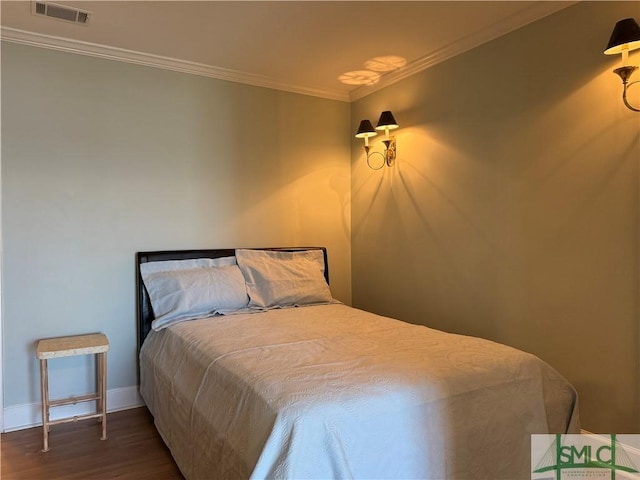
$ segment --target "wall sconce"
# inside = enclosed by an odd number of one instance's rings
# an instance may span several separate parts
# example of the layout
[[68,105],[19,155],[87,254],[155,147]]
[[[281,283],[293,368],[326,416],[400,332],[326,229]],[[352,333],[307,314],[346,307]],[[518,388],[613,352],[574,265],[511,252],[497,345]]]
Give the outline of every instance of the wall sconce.
[[628,57],[630,51],[640,48],[640,27],[636,21],[632,18],[627,18],[617,22],[612,33],[604,53],[608,55],[617,54],[622,54],[621,66],[612,71],[622,78],[623,86],[623,91],[622,98],[625,105],[633,111],[640,112],[640,108],[636,108],[629,103],[627,99],[627,88],[632,85],[640,82],[640,79],[629,83],[628,81],[631,76],[638,67],[627,64],[629,63]]
[[[374,170],[379,170],[385,165],[392,166],[395,161],[397,152],[396,147],[396,138],[389,135],[389,131],[399,127],[391,111],[383,111],[380,117],[375,130],[368,119],[361,121],[355,137],[364,139],[364,148],[367,159],[367,165]],[[369,138],[377,135],[376,130],[384,130],[385,134],[385,138],[383,141],[385,148],[384,152],[370,152]],[[382,164],[377,168],[371,165],[370,159],[374,155],[380,155],[383,160]]]

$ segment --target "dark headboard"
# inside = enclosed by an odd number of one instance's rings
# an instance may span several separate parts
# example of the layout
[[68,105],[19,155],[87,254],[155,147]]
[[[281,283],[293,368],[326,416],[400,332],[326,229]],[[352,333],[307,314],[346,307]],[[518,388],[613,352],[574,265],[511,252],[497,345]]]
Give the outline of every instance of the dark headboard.
[[[149,298],[140,274],[140,264],[149,262],[203,258],[215,258],[231,256],[235,255],[235,249],[208,249],[204,250],[187,250],[140,252],[136,252],[136,301],[138,332],[138,348],[140,348],[144,340],[151,329],[151,324],[154,318],[153,312]],[[326,248],[322,247],[282,247],[278,248],[258,248],[262,250],[289,251],[289,252],[307,250],[322,250],[324,255],[325,269],[325,278],[329,283],[329,274]]]

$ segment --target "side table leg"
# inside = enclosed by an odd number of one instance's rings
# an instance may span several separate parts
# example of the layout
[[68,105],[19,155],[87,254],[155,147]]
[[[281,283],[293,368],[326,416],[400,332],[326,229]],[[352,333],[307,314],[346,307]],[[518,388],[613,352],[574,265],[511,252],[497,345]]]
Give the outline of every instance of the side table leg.
[[100,405],[100,409],[102,424],[102,433],[101,440],[107,440],[107,403],[106,399],[107,389],[107,363],[106,352],[98,354],[100,369],[99,379]]
[[48,370],[47,359],[40,359],[41,392],[42,404],[43,437],[43,452],[49,451],[48,441],[49,425],[49,405],[48,382]]

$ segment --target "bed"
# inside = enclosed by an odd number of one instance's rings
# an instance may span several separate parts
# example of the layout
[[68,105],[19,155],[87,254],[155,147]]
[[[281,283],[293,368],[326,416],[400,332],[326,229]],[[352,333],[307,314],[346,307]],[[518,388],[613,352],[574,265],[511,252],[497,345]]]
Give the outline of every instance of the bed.
[[[140,391],[159,431],[186,479],[293,478],[379,478],[490,479],[530,478],[530,434],[579,432],[577,392],[559,373],[535,356],[487,340],[448,333],[383,317],[341,304],[330,297],[326,249],[313,247],[300,249],[242,249],[142,252],[135,255],[140,352]],[[235,284],[233,293],[217,283]]]

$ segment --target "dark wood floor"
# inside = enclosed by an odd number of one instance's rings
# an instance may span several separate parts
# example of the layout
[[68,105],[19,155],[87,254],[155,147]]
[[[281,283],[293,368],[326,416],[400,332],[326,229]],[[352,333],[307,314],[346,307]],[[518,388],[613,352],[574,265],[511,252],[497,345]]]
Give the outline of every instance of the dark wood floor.
[[100,441],[100,425],[94,419],[51,427],[49,439],[50,451],[42,453],[42,428],[33,428],[0,435],[0,476],[2,480],[79,479],[129,479],[144,480],[183,479],[169,452],[153,425],[153,419],[145,407],[108,414],[108,440]]

